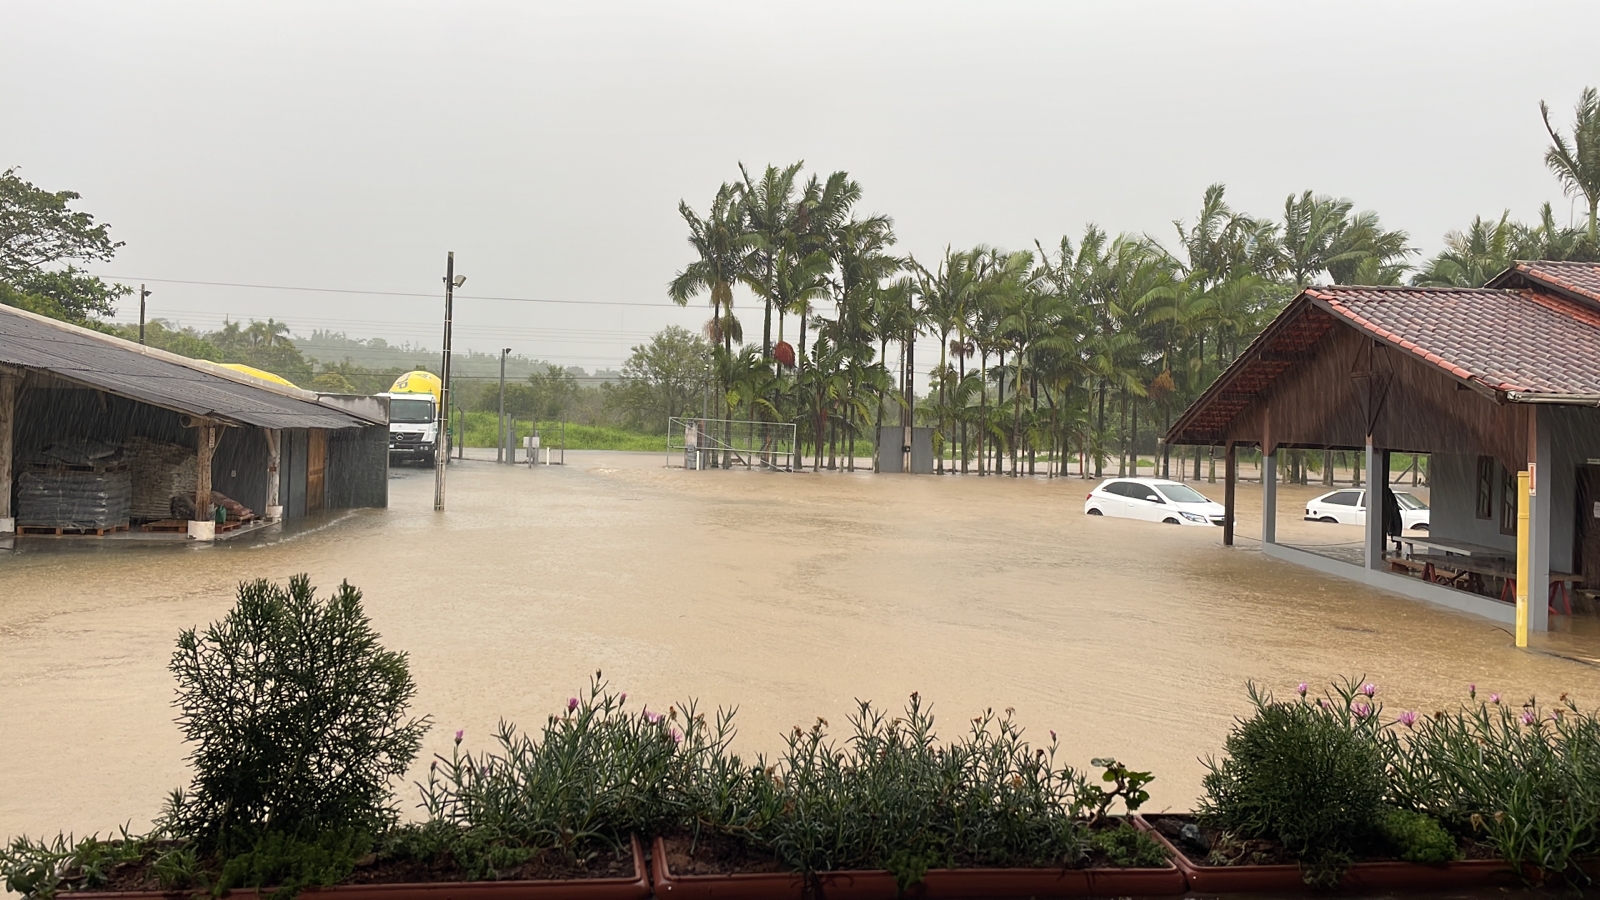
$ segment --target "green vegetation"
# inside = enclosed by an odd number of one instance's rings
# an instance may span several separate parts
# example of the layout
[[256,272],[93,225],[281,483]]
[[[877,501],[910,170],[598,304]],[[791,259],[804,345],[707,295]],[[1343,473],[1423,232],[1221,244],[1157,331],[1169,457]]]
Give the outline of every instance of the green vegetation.
[[1382,821],[1386,786],[1383,754],[1374,736],[1377,722],[1372,703],[1359,699],[1359,687],[1348,683],[1317,702],[1278,702],[1252,684],[1247,687],[1255,710],[1251,717],[1238,723],[1226,740],[1224,761],[1208,760],[1199,812],[1203,821],[1244,839],[1268,839],[1278,843],[1303,862],[1308,882],[1333,887],[1353,857],[1371,845]]
[[[635,432],[613,427],[565,423],[565,442],[567,449],[665,452],[666,444],[664,435]],[[499,435],[494,412],[465,412],[466,437],[465,447],[495,447]],[[539,423],[542,447],[560,447],[562,438],[562,422],[552,420]],[[517,447],[521,447],[521,440],[531,434],[530,424],[526,419],[515,423]]]
[[[1220,184],[1208,188],[1194,217],[1176,223],[1176,242],[1165,246],[1147,234],[1108,234],[1095,226],[1028,249],[951,248],[935,260],[895,254],[892,218],[858,211],[864,190],[844,172],[804,177],[799,163],[749,173],[718,187],[704,213],[680,202],[691,253],[667,290],[673,302],[708,301],[718,406],[731,416],[797,422],[813,468],[853,467],[857,442],[907,417],[934,428],[937,468],[1012,474],[1063,471],[1063,462],[1076,456],[1081,471],[1101,475],[1114,458],[1118,475],[1128,472],[1130,454],[1154,450],[1156,434],[1201,393],[1296,292],[1313,283],[1479,286],[1518,259],[1600,259],[1593,212],[1600,199],[1600,103],[1591,89],[1580,100],[1571,137],[1549,126],[1552,146],[1545,159],[1566,189],[1590,202],[1590,229],[1560,227],[1546,204],[1538,223],[1486,225],[1480,217],[1466,234],[1449,234],[1444,252],[1414,269],[1409,236],[1347,200],[1304,191],[1286,196],[1281,213],[1263,217],[1232,209]],[[740,284],[756,297],[762,319],[760,341],[740,323],[734,303]],[[917,351],[938,357],[930,385],[913,385],[908,374]],[[1288,480],[1303,481],[1310,465],[1305,450],[1288,452]]]

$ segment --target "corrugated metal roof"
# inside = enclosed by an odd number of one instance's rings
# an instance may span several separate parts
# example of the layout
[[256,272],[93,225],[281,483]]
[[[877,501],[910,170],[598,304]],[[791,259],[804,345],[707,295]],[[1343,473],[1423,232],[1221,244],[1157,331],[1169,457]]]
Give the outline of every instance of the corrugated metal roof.
[[282,392],[236,380],[181,362],[162,352],[0,305],[0,363],[41,370],[124,397],[190,415],[265,428],[308,428],[343,429],[374,424],[360,417]]

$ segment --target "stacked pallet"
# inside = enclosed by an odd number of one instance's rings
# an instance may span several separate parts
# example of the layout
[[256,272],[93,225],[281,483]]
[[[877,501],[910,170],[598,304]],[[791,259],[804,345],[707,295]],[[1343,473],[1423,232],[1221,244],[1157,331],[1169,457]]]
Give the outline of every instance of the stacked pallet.
[[127,528],[132,492],[129,471],[121,466],[52,466],[35,464],[18,475],[16,489],[17,511],[16,524],[22,532],[41,531],[48,533],[101,533]]
[[133,519],[140,521],[167,519],[171,514],[171,501],[174,496],[194,497],[197,487],[197,458],[194,450],[180,445],[162,442],[143,437],[133,437],[124,444],[124,457],[127,461],[132,479],[132,498],[130,513]]

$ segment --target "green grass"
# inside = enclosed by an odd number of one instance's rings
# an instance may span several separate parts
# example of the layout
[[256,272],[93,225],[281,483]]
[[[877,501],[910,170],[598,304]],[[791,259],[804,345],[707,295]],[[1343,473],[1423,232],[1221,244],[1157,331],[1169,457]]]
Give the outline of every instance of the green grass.
[[[617,428],[567,423],[565,427],[566,448],[576,450],[604,450],[665,452],[666,440],[664,435],[649,435]],[[467,412],[465,416],[466,432],[465,447],[494,447],[497,439],[495,415],[489,412]],[[561,424],[557,422],[543,422],[540,428],[541,442],[544,447],[559,447],[561,443]],[[515,423],[517,441],[530,434],[530,422],[520,421]]]

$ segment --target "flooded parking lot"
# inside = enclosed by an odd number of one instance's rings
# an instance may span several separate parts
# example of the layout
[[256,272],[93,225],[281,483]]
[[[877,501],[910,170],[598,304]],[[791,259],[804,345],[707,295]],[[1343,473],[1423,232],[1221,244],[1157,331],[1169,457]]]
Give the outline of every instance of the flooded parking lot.
[[[425,749],[442,750],[457,727],[482,740],[500,718],[535,723],[602,669],[613,685],[657,708],[692,696],[709,706],[738,704],[742,749],[772,752],[786,729],[824,715],[840,731],[855,697],[893,706],[920,690],[951,734],[984,707],[1012,707],[1036,740],[1058,731],[1065,762],[1109,754],[1155,774],[1153,808],[1187,809],[1199,788],[1202,756],[1217,751],[1231,717],[1244,709],[1243,681],[1253,678],[1288,692],[1296,681],[1363,675],[1379,683],[1390,710],[1430,710],[1460,699],[1470,681],[1515,697],[1572,692],[1586,707],[1600,700],[1600,669],[1571,657],[1600,655],[1589,634],[1556,636],[1538,652],[1517,652],[1504,628],[1266,559],[1247,542],[1225,551],[1218,531],[1083,516],[1084,480],[692,472],[663,468],[661,455],[569,452],[568,465],[530,470],[470,461],[451,470],[447,513],[433,513],[431,472],[396,470],[388,509],[338,513],[301,531],[212,546],[108,546],[89,541],[25,541],[0,564],[0,835],[143,826],[185,776],[166,664],[178,630],[222,615],[239,580],[306,573],[326,588],[346,578],[365,592],[368,611],[389,645],[409,652],[419,690],[416,707],[437,722]],[[1325,489],[1282,488],[1279,534],[1335,544],[1360,538],[1355,528],[1293,521],[1294,504]],[[1258,528],[1259,487],[1241,487],[1241,536]]]

